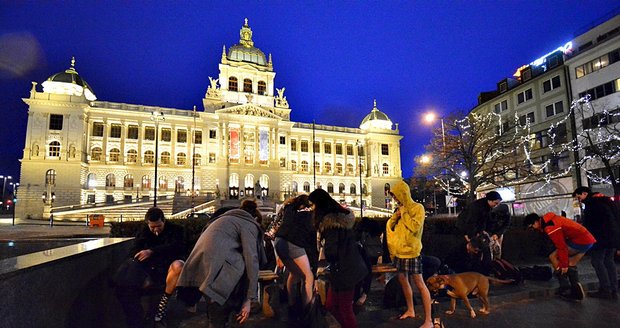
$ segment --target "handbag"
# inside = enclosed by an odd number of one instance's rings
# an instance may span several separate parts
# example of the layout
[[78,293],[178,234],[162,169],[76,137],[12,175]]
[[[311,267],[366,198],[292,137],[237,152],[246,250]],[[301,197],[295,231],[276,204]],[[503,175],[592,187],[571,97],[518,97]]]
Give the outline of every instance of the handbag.
[[308,328],[326,328],[329,326],[326,318],[327,312],[323,306],[320,296],[315,292],[310,303],[306,306],[301,322],[303,322],[303,327]]
[[149,273],[149,267],[143,263],[133,258],[129,258],[120,265],[113,277],[114,284],[119,287],[142,289],[148,288],[154,284]]

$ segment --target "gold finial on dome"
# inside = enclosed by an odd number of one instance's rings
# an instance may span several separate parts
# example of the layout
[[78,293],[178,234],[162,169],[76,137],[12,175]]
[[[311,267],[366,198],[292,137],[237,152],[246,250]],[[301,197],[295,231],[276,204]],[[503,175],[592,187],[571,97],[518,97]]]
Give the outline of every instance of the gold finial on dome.
[[272,59],[272,55],[273,54],[269,53],[268,60],[268,67],[272,68],[273,66]]
[[221,58],[222,63],[225,63],[227,59],[226,51],[226,47],[224,44],[223,47]]
[[75,69],[75,58],[76,57],[72,56],[71,63],[71,69]]
[[378,110],[377,106],[377,102],[375,98],[373,101],[373,110]]
[[248,20],[249,19],[245,18],[245,22],[243,26],[240,31],[240,44],[247,48],[252,48],[254,43],[253,44],[252,37],[252,31],[248,24]]

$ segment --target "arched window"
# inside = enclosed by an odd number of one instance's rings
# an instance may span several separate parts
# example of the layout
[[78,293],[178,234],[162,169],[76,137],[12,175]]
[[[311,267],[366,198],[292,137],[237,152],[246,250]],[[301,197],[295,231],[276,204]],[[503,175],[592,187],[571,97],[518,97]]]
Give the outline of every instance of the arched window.
[[327,188],[327,192],[331,194],[333,194],[334,190],[334,187],[332,183],[330,183],[332,182],[328,183]]
[[49,143],[49,145],[48,156],[53,157],[59,157],[60,155],[60,142],[56,141],[53,141]]
[[187,157],[185,153],[178,153],[177,156],[177,165],[186,165],[187,161]]
[[259,178],[259,182],[261,190],[261,196],[266,196],[268,195],[269,187],[269,176],[265,174],[264,174]]
[[111,187],[111,188],[115,187],[115,175],[111,173],[106,176],[106,187]]
[[137,151],[133,149],[127,151],[127,163],[137,163]]
[[295,160],[291,160],[290,162],[291,166],[291,170],[294,171],[298,170],[297,169],[297,164]]
[[175,181],[175,193],[179,193],[185,190],[184,183],[184,179],[182,176],[178,176]]
[[343,172],[343,167],[342,163],[336,163],[336,174],[342,174]]
[[351,175],[355,174],[354,173],[354,169],[353,165],[349,163],[348,165],[347,163],[347,173]]
[[304,172],[308,172],[309,167],[308,166],[308,162],[304,160],[304,161],[301,162],[301,171]]
[[340,183],[339,186],[339,192],[340,194],[344,194],[345,192],[345,187],[344,183]]
[[118,162],[120,159],[120,150],[116,148],[114,148],[110,150],[109,157],[110,162]]
[[154,162],[154,152],[150,150],[148,150],[144,152],[144,163],[151,164],[155,163]]
[[350,187],[350,194],[354,195],[355,193],[356,195],[356,186],[355,184],[351,184]]
[[233,76],[229,77],[228,90],[231,91],[238,91],[238,79],[235,77],[231,77]]
[[56,171],[52,169],[51,169],[46,172],[45,181],[45,185],[55,185],[56,173]]
[[96,175],[95,173],[89,173],[87,177],[86,184],[86,188],[94,188],[97,186]]
[[235,173],[236,174],[231,174],[229,178],[229,186],[232,187],[239,187],[239,175]]
[[142,176],[142,189],[150,189],[151,187],[151,180],[150,176],[146,175]]
[[91,151],[91,160],[94,161],[101,161],[102,157],[102,149],[99,147],[94,147]]
[[330,174],[332,170],[332,166],[330,162],[326,162],[324,165],[324,172]]
[[298,183],[296,182],[292,182],[292,191],[293,193],[297,193],[298,191]]
[[389,175],[389,165],[387,163],[383,163],[382,166],[382,171],[383,175]]
[[316,172],[320,172],[320,163],[317,161],[315,161],[314,164],[314,169]]
[[248,197],[254,196],[254,176],[251,174],[247,174],[244,179],[244,187],[245,195]]
[[165,151],[161,153],[160,158],[160,164],[165,165],[169,165],[170,163],[170,152],[166,151]]
[[260,95],[266,95],[266,83],[263,81],[259,81],[258,84],[258,92],[256,92]]
[[306,181],[305,183],[304,181],[303,188],[304,192],[309,193],[310,191],[310,183]]
[[163,190],[167,190],[168,188],[168,181],[166,177],[164,176],[160,176],[162,177],[158,177],[158,185],[159,185],[158,189]]
[[249,92],[251,93],[253,88],[252,87],[252,80],[250,79],[244,79],[243,91],[245,92]]
[[194,165],[196,166],[200,166],[201,164],[201,155],[199,154],[195,154],[194,157]]
[[124,187],[127,188],[133,188],[134,184],[134,180],[132,175],[129,174],[124,177]]

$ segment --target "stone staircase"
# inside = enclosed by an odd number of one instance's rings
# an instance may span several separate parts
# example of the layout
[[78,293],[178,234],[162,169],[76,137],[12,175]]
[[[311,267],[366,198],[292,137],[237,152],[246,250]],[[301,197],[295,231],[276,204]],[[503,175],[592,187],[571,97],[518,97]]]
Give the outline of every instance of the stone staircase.
[[[88,216],[96,214],[105,215],[105,222],[115,222],[126,221],[143,220],[146,212],[153,205],[153,201],[143,201],[125,204],[103,204],[90,207],[79,207],[73,208],[65,206],[61,208],[53,209],[54,221],[79,221],[86,222]],[[157,201],[157,207],[161,208],[167,218],[173,214],[173,199],[166,199]]]

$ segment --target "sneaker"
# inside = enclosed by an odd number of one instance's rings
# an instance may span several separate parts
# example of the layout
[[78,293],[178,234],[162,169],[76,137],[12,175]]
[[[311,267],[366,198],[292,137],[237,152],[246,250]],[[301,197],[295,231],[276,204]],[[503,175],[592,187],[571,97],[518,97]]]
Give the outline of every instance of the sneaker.
[[605,290],[597,290],[599,291],[589,292],[587,293],[588,297],[594,298],[605,299],[612,299],[612,297],[611,293]]
[[585,292],[582,285],[578,282],[574,284],[572,288],[573,290],[573,294],[576,300],[583,300],[585,297]]

